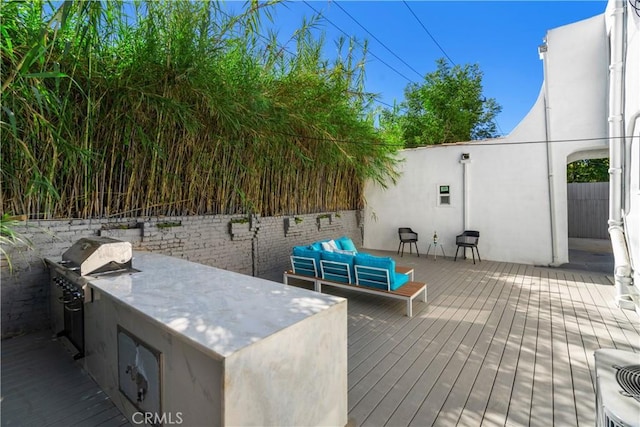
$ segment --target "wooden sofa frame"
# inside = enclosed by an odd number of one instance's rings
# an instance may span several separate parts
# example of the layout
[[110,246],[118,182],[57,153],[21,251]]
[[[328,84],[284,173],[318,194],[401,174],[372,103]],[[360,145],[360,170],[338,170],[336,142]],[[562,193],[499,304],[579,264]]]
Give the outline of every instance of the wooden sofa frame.
[[[288,278],[294,278],[312,282],[315,291],[322,292],[323,285],[372,294],[406,301],[406,313],[408,317],[412,317],[412,301],[421,296],[423,301],[427,302],[427,289],[425,283],[409,281],[396,290],[390,290],[390,280],[388,270],[379,268],[357,265],[355,267],[355,283],[352,283],[351,270],[348,264],[334,261],[320,260],[320,272],[316,265],[315,259],[297,256],[291,256],[292,269],[284,272],[283,277],[283,282],[288,285]],[[410,279],[414,279],[412,269],[405,267],[396,267],[396,272],[410,275]],[[387,286],[387,290],[361,285],[365,281]],[[326,276],[337,277],[350,283],[327,279]]]

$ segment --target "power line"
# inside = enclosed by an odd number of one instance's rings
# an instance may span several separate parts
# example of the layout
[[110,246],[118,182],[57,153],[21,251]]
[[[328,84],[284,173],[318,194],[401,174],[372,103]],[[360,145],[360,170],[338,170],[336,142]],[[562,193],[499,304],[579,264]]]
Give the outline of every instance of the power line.
[[[348,16],[370,36],[405,65],[414,72],[422,79],[424,76],[400,57],[398,55],[366,28],[346,10],[342,7],[338,1],[335,1],[334,4]],[[435,39],[422,22],[405,1],[405,4],[423,28],[431,38],[453,65],[457,65],[454,62]],[[493,121],[502,136],[505,134],[497,120],[494,117]],[[392,108],[392,106],[381,101],[380,103]]]
[[[632,135],[633,136],[607,137],[579,138],[573,139],[542,140],[526,141],[508,141],[489,140],[469,141],[453,143],[431,144],[410,148],[449,146],[494,146],[498,145],[505,146],[517,145],[557,143],[582,142],[601,141],[606,140],[608,141],[629,138],[640,138],[640,136]],[[321,137],[317,137],[294,134],[286,132],[272,132],[270,133],[297,138],[322,142],[360,144],[364,141],[347,140],[343,139],[332,139]],[[392,147],[404,147],[404,144],[390,144],[381,142],[367,141],[369,145]]]
[[[374,35],[370,32],[350,14],[337,2],[334,3],[365,31],[386,49],[390,52],[403,63],[422,78],[423,76],[390,49]],[[343,30],[312,6],[306,1],[303,2],[316,13],[341,32],[348,37],[351,36]],[[411,83],[416,83],[410,79],[393,67],[384,61],[372,52],[369,50],[369,54],[375,58],[402,77]],[[406,2],[405,3],[406,5],[423,27],[449,60],[455,65],[451,59],[428,31]],[[395,106],[379,99],[373,98],[372,101],[390,108],[394,108]],[[284,51],[293,56],[296,56],[284,46],[276,43],[276,45],[279,49]],[[255,32],[255,34],[269,43],[273,41],[259,32]],[[505,135],[496,119],[492,119],[503,136]],[[219,10],[225,15],[230,18],[231,16],[222,10]],[[359,42],[355,41],[360,47],[365,48]]]
[[414,12],[409,5],[405,0],[403,0],[403,2],[428,35],[431,39],[445,56],[449,61],[451,64],[456,65],[456,64],[446,52],[430,32],[420,19]]
[[339,8],[357,24],[368,34],[375,40],[383,47],[393,55],[405,65],[414,72],[422,79],[423,75],[414,68],[400,57],[373,34],[368,30],[356,19],[348,12],[347,12],[337,1],[333,3]]
[[[296,54],[287,49],[285,45],[281,45],[277,43],[276,42],[276,47],[280,50],[284,51],[293,56]],[[394,108],[394,106],[381,100],[374,98],[373,97],[372,101],[386,106],[392,108]],[[255,34],[264,40],[268,43],[272,43],[272,40],[260,33],[256,31]],[[233,17],[232,16],[221,9],[219,11],[229,18]]]
[[[372,52],[368,50],[368,53],[397,74],[409,82],[414,83],[412,80],[407,77],[402,73],[390,65]],[[324,18],[327,22],[333,26],[341,32],[346,36],[350,38],[351,36],[335,24],[319,11],[312,6],[305,0],[303,2],[311,9],[316,13]],[[354,40],[360,47],[364,48],[361,43],[357,42],[357,40]]]
[[380,100],[378,100],[374,98],[373,101],[386,106],[392,108],[394,108],[394,105],[392,105],[384,101]]

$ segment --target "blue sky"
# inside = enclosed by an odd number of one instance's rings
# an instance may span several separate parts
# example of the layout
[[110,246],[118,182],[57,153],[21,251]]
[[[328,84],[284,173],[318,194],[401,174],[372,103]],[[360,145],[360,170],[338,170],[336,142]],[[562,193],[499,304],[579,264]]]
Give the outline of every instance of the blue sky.
[[[607,1],[446,1],[370,1],[324,1],[290,1],[272,8],[273,22],[263,20],[263,25],[278,32],[280,40],[287,40],[302,21],[302,17],[315,15],[313,9],[320,11],[327,21],[320,22],[316,31],[325,33],[326,41],[325,53],[329,59],[335,54],[334,41],[342,34],[334,25],[361,40],[368,39],[370,53],[366,67],[366,90],[380,95],[380,100],[388,104],[402,100],[404,89],[409,82],[405,77],[414,82],[420,82],[423,75],[435,69],[435,60],[445,56],[413,15],[412,11],[455,64],[477,63],[484,74],[484,96],[495,98],[504,109],[496,119],[502,134],[508,134],[528,112],[537,98],[543,79],[542,65],[536,48],[543,42],[547,30],[604,13]],[[407,66],[366,32],[372,34],[412,68]]]

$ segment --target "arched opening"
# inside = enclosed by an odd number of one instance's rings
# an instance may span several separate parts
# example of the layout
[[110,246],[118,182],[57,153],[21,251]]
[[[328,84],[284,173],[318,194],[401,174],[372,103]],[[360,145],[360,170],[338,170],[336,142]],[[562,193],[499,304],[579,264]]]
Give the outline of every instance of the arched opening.
[[564,267],[609,273],[614,270],[614,260],[608,230],[609,196],[609,166],[608,151],[599,150],[583,151],[572,154],[567,159],[567,212],[569,263]]

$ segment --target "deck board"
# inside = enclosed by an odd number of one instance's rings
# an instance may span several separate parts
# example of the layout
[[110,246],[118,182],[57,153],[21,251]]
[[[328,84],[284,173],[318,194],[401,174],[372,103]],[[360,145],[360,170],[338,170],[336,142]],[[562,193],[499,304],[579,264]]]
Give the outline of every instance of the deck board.
[[535,345],[536,359],[534,374],[533,391],[531,403],[531,408],[530,423],[537,425],[553,425],[553,405],[549,405],[548,402],[554,402],[553,395],[553,355],[552,351],[553,345],[550,312],[550,279],[548,271],[540,271],[538,278],[538,296],[537,340]]
[[[362,418],[366,417],[384,397],[381,391],[392,387],[394,383],[384,384],[389,380],[394,381],[395,377],[394,372],[403,372],[419,355],[423,347],[437,335],[447,321],[441,318],[442,313],[434,311],[433,316],[426,317],[412,333],[397,343],[387,343],[383,348],[384,352],[372,351],[370,357],[366,361],[366,365],[362,364],[349,374],[349,395],[350,413],[360,413]],[[367,399],[366,404],[357,406],[361,397],[368,396],[371,391],[380,395],[378,399]],[[378,355],[384,356],[379,359]]]
[[[487,297],[492,289],[488,285],[488,281],[482,281],[482,277],[489,271],[477,271],[471,276],[469,282],[474,282],[478,284],[472,288],[460,306],[449,309],[454,311],[444,326],[429,344],[419,355],[402,376],[394,383],[393,387],[362,425],[382,425],[388,423],[392,425],[409,425],[413,420],[415,415],[447,365],[448,361],[453,357],[459,344],[467,333],[473,321],[478,314],[477,305],[478,300]],[[394,408],[390,417],[387,408]]]
[[[627,317],[624,310],[620,310],[614,303],[615,291],[608,278],[604,278],[604,280],[594,280],[595,286],[590,286],[589,288],[595,301],[604,301],[607,303],[598,305],[603,314],[603,316],[610,332],[616,348],[627,351],[633,351],[633,347],[632,342],[637,339],[640,329],[635,328],[636,324]],[[591,276],[593,280],[599,278]]]
[[503,353],[497,373],[491,389],[491,393],[483,417],[481,425],[505,425],[513,388],[516,373],[516,369],[519,358],[526,318],[526,313],[529,303],[530,293],[527,289],[530,285],[529,281],[525,280],[527,268],[525,267],[523,272],[518,275],[514,281],[513,286],[520,287],[520,293],[517,304],[515,307],[515,314],[508,334],[503,344]]
[[569,349],[569,358],[571,366],[571,377],[573,380],[573,395],[577,418],[578,425],[594,424],[595,416],[595,407],[589,403],[586,399],[595,398],[592,379],[588,362],[589,354],[584,345],[579,325],[579,313],[576,309],[572,299],[570,289],[573,285],[573,274],[564,274],[565,279],[564,283],[566,295],[562,300]]
[[509,403],[506,422],[507,425],[528,425],[531,412],[531,403],[533,391],[533,382],[536,364],[536,356],[535,347],[537,339],[538,326],[539,286],[539,280],[530,272],[525,283],[528,287],[529,296],[527,306],[523,308],[523,332],[522,336],[516,338],[520,343],[515,370],[515,376],[513,380],[512,392],[508,401]]
[[1,422],[3,426],[62,426],[79,425],[92,427],[100,425],[115,426],[130,425],[128,421],[118,410],[107,396],[80,366],[60,342],[52,337],[50,332],[44,331],[5,340],[1,344],[2,393],[1,406]]
[[[402,307],[397,308],[396,317],[389,315],[389,307],[373,299],[349,306],[349,318],[359,318],[357,329],[350,334],[349,357],[349,416],[353,425],[361,426],[449,426],[566,425],[593,426],[595,421],[595,408],[593,350],[603,347],[613,347],[640,352],[640,337],[636,313],[620,310],[613,303],[614,290],[608,278],[603,274],[485,261],[473,265],[471,261],[455,262],[446,258],[431,259],[411,258],[417,280],[428,284],[428,304],[414,303],[414,318],[402,317]],[[381,304],[380,312],[368,310],[363,317],[358,311],[359,306],[366,303]],[[368,323],[364,317],[377,314],[381,315]]]
[[577,414],[575,404],[575,398],[573,393],[574,383],[573,376],[566,373],[571,373],[570,347],[567,335],[568,330],[565,318],[566,313],[562,302],[568,297],[568,293],[563,285],[563,278],[555,273],[550,283],[550,310],[552,338],[553,394],[553,403],[554,425],[577,425]]
[[500,320],[494,330],[487,328],[484,333],[489,344],[489,348],[483,360],[478,374],[471,389],[466,397],[464,395],[460,396],[460,400],[465,399],[464,403],[459,403],[462,409],[458,422],[461,425],[480,425],[489,400],[493,385],[496,379],[500,362],[503,356],[506,341],[515,317],[517,303],[520,296],[520,288],[512,284],[518,268],[524,267],[512,265],[510,271],[502,276],[501,280],[505,280],[509,285],[504,287],[509,289],[509,295],[499,301],[495,310],[500,312]]
[[[487,299],[476,301],[477,313],[463,340],[458,344],[453,358],[451,358],[442,374],[437,380],[436,384],[446,383],[452,385],[449,389],[442,387],[432,387],[412,421],[411,425],[455,425],[459,417],[463,404],[469,394],[476,376],[479,372],[489,346],[489,340],[481,340],[482,332],[488,329],[495,330],[501,316],[502,311],[496,305],[496,301],[500,300],[503,293],[507,292],[507,288],[499,285],[498,278],[489,278],[488,288],[491,292]],[[469,347],[473,351],[466,351]]]

